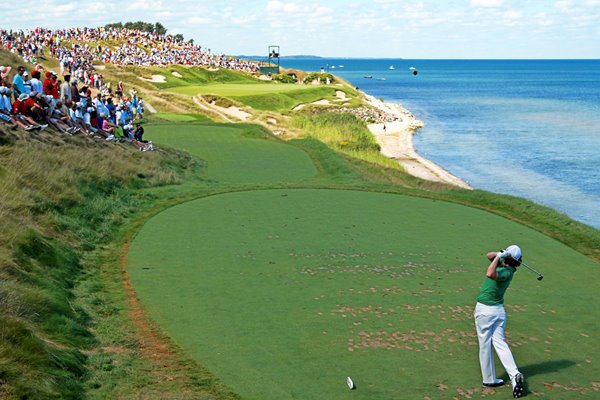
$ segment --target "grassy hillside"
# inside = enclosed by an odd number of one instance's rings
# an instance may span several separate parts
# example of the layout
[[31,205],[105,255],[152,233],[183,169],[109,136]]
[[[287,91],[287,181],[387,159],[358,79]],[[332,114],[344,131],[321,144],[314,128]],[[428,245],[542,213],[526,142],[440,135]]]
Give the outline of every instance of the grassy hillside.
[[[121,223],[153,199],[139,192],[144,188],[181,183],[187,171],[193,171],[197,165],[190,158],[173,152],[141,153],[125,147],[84,138],[57,137],[54,133],[25,134],[9,132],[0,126],[0,226],[0,299],[2,306],[0,313],[0,398],[54,399],[84,398],[90,358],[100,349],[94,330],[97,322],[83,305],[79,285],[91,278],[97,279],[100,272],[93,256],[101,248],[117,240]],[[101,287],[89,288],[85,295],[102,299]],[[110,299],[95,306],[116,307]]]

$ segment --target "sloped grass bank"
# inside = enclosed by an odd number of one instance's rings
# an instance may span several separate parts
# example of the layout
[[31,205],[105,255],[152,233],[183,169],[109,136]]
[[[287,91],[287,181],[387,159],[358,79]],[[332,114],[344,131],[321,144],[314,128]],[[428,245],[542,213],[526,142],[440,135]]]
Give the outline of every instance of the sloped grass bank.
[[[10,133],[3,130],[0,135],[5,139],[0,151],[0,281],[0,397],[8,399],[76,399],[86,397],[87,377],[90,359],[100,342],[94,331],[93,309],[84,307],[75,294],[81,282],[98,274],[98,265],[90,261],[90,257],[119,236],[119,225],[153,199],[138,191],[144,188],[181,183],[186,172],[194,169],[194,161],[177,153],[140,153],[127,148],[101,142],[93,143],[88,139],[63,137],[42,133],[32,141],[29,134]],[[92,286],[89,294],[96,292]]]

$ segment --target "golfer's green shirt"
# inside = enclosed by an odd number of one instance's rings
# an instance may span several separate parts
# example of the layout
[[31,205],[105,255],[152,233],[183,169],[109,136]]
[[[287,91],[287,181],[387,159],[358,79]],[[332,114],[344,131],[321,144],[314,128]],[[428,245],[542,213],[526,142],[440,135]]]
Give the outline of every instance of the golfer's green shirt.
[[516,270],[514,267],[506,266],[501,266],[496,269],[497,277],[496,281],[488,277],[487,276],[480,290],[480,294],[477,298],[478,302],[489,306],[500,305],[504,304],[504,294],[507,288],[508,288]]

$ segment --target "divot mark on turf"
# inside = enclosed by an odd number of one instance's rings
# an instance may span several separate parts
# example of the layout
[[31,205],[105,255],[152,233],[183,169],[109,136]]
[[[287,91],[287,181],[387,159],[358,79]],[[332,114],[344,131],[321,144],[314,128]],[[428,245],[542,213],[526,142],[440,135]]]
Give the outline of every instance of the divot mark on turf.
[[444,329],[441,333],[436,333],[430,330],[418,332],[413,330],[405,332],[399,331],[390,332],[381,330],[372,332],[366,331],[358,331],[358,338],[350,338],[348,341],[348,348],[352,348],[352,351],[362,348],[372,348],[389,350],[396,349],[415,351],[425,351],[429,350],[436,351],[443,349],[446,343],[458,343],[473,346],[477,345],[477,338],[475,333],[471,331],[460,331],[452,329]]

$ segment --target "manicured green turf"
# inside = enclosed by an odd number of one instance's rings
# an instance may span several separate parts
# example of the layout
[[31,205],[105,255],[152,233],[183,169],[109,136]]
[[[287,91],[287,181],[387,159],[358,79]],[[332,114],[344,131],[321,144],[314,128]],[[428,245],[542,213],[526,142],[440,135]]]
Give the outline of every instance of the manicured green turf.
[[169,91],[192,96],[199,94],[211,94],[219,96],[232,97],[251,95],[256,95],[272,93],[281,93],[290,91],[314,89],[314,86],[306,85],[286,84],[266,83],[259,82],[255,83],[233,83],[225,85],[221,84],[211,84],[196,86],[182,86],[169,89]]
[[180,86],[168,90],[178,93],[193,96],[200,94],[214,95],[233,99],[258,110],[266,110],[278,112],[285,112],[289,111],[298,105],[310,103],[324,99],[334,100],[336,91],[342,90],[351,96],[355,93],[352,90],[331,85],[327,86],[322,85],[318,86],[290,84],[262,83],[234,83],[225,85],[219,84],[210,84],[199,86]]
[[202,125],[198,124],[184,125],[159,125],[147,125],[145,137],[157,144],[186,149],[189,153],[206,161],[207,165],[205,178],[228,184],[253,184],[300,181],[314,177],[317,173],[316,169],[306,153],[296,148],[274,139],[267,139],[259,126],[253,125]]
[[[525,261],[546,273],[542,283],[522,268],[507,293],[508,336],[518,363],[533,393],[561,399],[593,398],[597,387],[598,311],[595,305],[599,266],[569,248],[537,232],[492,214],[444,202],[382,193],[324,190],[266,190],[225,194],[196,200],[168,209],[147,222],[129,248],[128,264],[132,280],[149,313],[182,348],[246,399],[385,399],[512,398],[508,386],[482,394],[472,311],[488,263],[484,253],[515,242],[523,247]],[[345,376],[351,376],[359,388],[351,393],[345,385]]]
[[155,119],[159,119],[167,121],[176,122],[210,122],[210,118],[202,114],[186,114],[164,113],[159,113],[153,116]]

